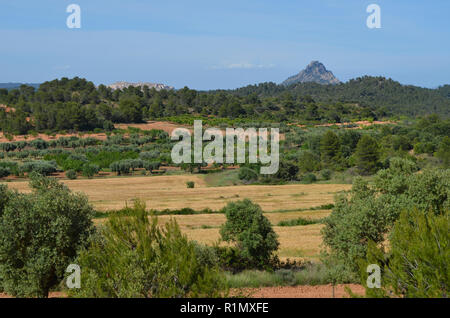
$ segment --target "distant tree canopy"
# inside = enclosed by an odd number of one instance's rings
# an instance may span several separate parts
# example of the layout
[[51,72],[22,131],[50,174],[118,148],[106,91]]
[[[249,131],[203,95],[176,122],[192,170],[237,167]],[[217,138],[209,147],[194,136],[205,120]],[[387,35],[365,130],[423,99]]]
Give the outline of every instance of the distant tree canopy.
[[388,116],[415,116],[435,113],[447,117],[450,113],[450,101],[447,85],[434,90],[412,86],[405,86],[392,80],[379,77],[363,77],[338,85],[323,85],[312,83],[295,84],[287,87],[270,83],[248,86],[235,90],[197,91],[185,87],[179,90],[158,90],[147,88],[131,87],[115,90],[102,85],[96,87],[93,83],[81,78],[76,77],[72,79],[62,78],[41,84],[37,90],[31,86],[22,85],[17,89],[0,89],[0,103],[11,108],[0,107],[0,128],[4,132],[23,135],[31,130],[41,131],[74,130],[86,131],[98,128],[110,130],[113,122],[140,122],[147,119],[186,115],[214,116],[232,119],[241,118],[277,121],[297,120],[307,122],[346,122],[357,119],[378,119]]

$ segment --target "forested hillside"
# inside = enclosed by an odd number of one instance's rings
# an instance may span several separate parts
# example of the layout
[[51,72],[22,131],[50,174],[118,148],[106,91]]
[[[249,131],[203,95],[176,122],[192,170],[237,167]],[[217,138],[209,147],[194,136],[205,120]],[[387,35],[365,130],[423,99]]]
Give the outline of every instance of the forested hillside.
[[288,91],[296,99],[306,96],[311,96],[316,102],[333,103],[338,102],[357,103],[363,106],[370,106],[379,112],[394,115],[400,115],[415,116],[435,113],[446,116],[450,115],[450,85],[444,85],[437,89],[431,89],[408,85],[403,85],[398,82],[382,77],[371,77],[367,76],[359,78],[353,79],[345,83],[341,83],[336,85],[323,85],[315,83],[301,83],[292,85],[285,88],[283,86],[272,83],[264,83],[257,85],[252,85],[238,89],[232,92],[239,96],[247,96],[253,94],[260,96],[276,96],[284,94]]
[[0,128],[4,133],[23,134],[33,131],[53,131],[70,130],[83,131],[98,129],[113,129],[113,123],[122,122],[136,123],[148,119],[169,118],[186,115],[195,116],[213,116],[218,118],[283,122],[314,123],[336,123],[357,120],[373,120],[396,117],[402,115],[413,117],[420,115],[437,114],[447,118],[450,112],[449,84],[435,90],[411,86],[404,86],[392,80],[379,77],[364,77],[336,85],[323,85],[312,83],[295,84],[287,87],[270,83],[249,86],[234,90],[198,91],[187,88],[176,90],[160,90],[132,87],[114,90],[103,85],[97,87],[91,82],[81,78],[55,80],[41,84],[37,90],[33,87],[24,85],[12,90],[0,89]]

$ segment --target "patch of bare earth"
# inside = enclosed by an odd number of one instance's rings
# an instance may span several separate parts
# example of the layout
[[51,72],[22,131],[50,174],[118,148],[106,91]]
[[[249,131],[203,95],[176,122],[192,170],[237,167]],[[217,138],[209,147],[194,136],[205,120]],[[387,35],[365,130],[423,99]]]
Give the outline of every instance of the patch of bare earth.
[[330,283],[329,285],[322,285],[310,286],[306,285],[296,286],[289,286],[271,287],[253,288],[237,289],[232,291],[232,294],[241,294],[248,297],[255,298],[334,298],[347,298],[351,296],[344,290],[347,286],[355,295],[364,296],[365,292],[364,287],[356,284],[344,284],[336,285],[334,289],[334,296],[333,293],[333,287]]
[[[67,296],[67,294],[63,292],[50,292],[48,298],[66,298]],[[14,298],[14,297],[9,295],[5,293],[0,293],[0,299],[3,298]]]
[[[396,124],[396,122],[390,121],[357,121],[355,122],[336,123],[318,124],[313,126],[316,127],[328,127],[337,126],[339,127],[351,125],[355,127],[348,127],[345,129],[362,129],[362,128],[374,125],[379,125]],[[297,125],[298,127],[305,128],[308,126],[306,125]]]
[[166,132],[170,135],[172,131],[178,128],[186,128],[192,131],[192,128],[189,126],[182,125],[174,123],[162,121],[149,121],[145,123],[135,124],[115,124],[115,128],[122,129],[126,129],[129,127],[138,128],[142,130],[151,130],[153,129],[158,130],[162,130]]

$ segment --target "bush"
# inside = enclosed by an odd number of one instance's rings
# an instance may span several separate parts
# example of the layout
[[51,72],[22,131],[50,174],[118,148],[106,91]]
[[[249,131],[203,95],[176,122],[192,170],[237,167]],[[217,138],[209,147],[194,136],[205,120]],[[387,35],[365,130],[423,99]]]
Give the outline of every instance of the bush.
[[76,171],[72,170],[68,170],[66,173],[66,177],[69,179],[73,180],[77,178],[77,175]]
[[98,173],[100,169],[98,165],[92,164],[85,164],[83,167],[82,171],[82,175],[86,177],[91,178],[96,174]]
[[82,251],[77,261],[83,269],[82,274],[82,288],[77,290],[70,290],[70,294],[77,297],[209,297],[222,296],[225,289],[225,278],[216,265],[212,265],[203,251],[199,250],[198,244],[188,240],[186,236],[182,235],[176,221],[172,220],[163,227],[157,226],[157,217],[147,218],[144,203],[136,201],[133,215],[127,218],[114,215],[110,217],[101,231],[98,239],[94,240],[89,248]]
[[10,175],[10,169],[5,167],[0,167],[0,178],[6,177]]
[[187,188],[194,188],[195,184],[193,181],[188,181],[187,183],[186,181]]
[[[379,249],[372,241],[369,247],[367,261],[361,264],[362,282],[366,287],[366,295],[370,297],[394,297],[447,298],[450,292],[450,282],[449,263],[450,259],[449,210],[440,215],[428,213],[419,210],[403,211],[399,219],[395,224],[391,235],[389,252]],[[366,269],[368,264],[378,264],[382,269],[381,289],[367,288],[367,276]]]
[[258,174],[255,170],[245,167],[241,167],[239,170],[238,178],[241,180],[246,180],[244,181],[250,182],[258,180]]
[[377,244],[384,242],[387,234],[403,210],[410,210],[416,208],[436,214],[440,214],[450,206],[450,170],[425,170],[419,174],[413,174],[416,168],[414,163],[407,160],[395,158],[391,160],[389,169],[379,171],[370,186],[367,180],[357,178],[354,183],[351,192],[338,197],[333,210],[329,217],[324,220],[325,226],[322,231],[324,243],[329,249],[326,257],[353,273],[357,273],[357,265],[355,260],[366,257],[367,243],[372,240]]
[[317,181],[317,179],[315,175],[316,174],[311,173],[307,173],[303,175],[301,179],[302,183],[309,184],[313,183]]
[[24,173],[25,172],[29,173],[34,172],[35,172],[42,175],[48,175],[52,173],[56,172],[57,168],[56,163],[52,161],[30,161],[32,162],[27,162],[23,164],[20,168],[20,172]]
[[86,240],[93,230],[92,218],[93,210],[84,195],[72,193],[65,185],[59,183],[54,179],[49,179],[33,173],[31,177],[30,186],[32,190],[32,194],[9,193],[7,202],[0,202],[4,207],[0,215],[0,273],[4,290],[11,295],[15,296],[36,297],[47,297],[49,290],[56,285],[63,279],[66,267],[75,259],[77,250],[86,244]]
[[307,219],[300,217],[296,219],[294,219],[281,221],[276,225],[281,226],[294,226],[307,225],[316,224],[321,222],[321,220],[315,220]]
[[277,235],[273,230],[271,225],[267,218],[263,215],[262,211],[259,205],[252,203],[250,200],[246,199],[241,201],[231,202],[222,210],[228,220],[221,227],[220,232],[222,239],[229,242],[234,242],[241,255],[249,260],[250,265],[257,267],[264,267],[270,264],[275,256],[272,254],[278,249],[279,243],[277,239]]
[[330,180],[332,175],[332,171],[328,169],[326,169],[321,171],[321,176],[323,180]]

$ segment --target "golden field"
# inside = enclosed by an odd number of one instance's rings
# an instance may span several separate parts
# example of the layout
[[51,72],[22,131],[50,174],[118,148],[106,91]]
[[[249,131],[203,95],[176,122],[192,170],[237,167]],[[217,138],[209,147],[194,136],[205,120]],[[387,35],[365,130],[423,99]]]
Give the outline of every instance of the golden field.
[[[248,198],[261,206],[279,236],[280,245],[279,254],[280,258],[303,259],[318,259],[321,243],[320,229],[324,225],[318,224],[302,226],[281,227],[277,225],[279,221],[294,219],[299,217],[315,219],[326,217],[330,212],[329,210],[301,210],[319,206],[334,202],[334,195],[338,192],[350,189],[351,185],[339,184],[319,184],[305,185],[301,184],[281,185],[248,185],[213,187],[209,186],[202,175],[173,175],[165,176],[113,177],[107,178],[67,180],[61,181],[74,191],[85,193],[96,209],[101,210],[118,209],[123,207],[127,204],[132,205],[133,198],[139,198],[146,202],[147,208],[160,210],[165,209],[177,209],[188,207],[198,210],[206,208],[217,210],[221,208],[229,202]],[[212,244],[219,240],[219,228],[225,220],[225,216],[221,214],[198,214],[190,215],[159,216],[161,224],[172,218],[176,219],[184,233],[191,239],[208,244]],[[26,192],[29,191],[28,182],[19,181],[5,183],[11,188]],[[195,181],[195,188],[189,190],[186,186],[186,181]],[[97,218],[96,223],[103,222]]]
[[[340,184],[316,184],[306,185],[302,184],[280,185],[246,185],[219,187],[209,187],[202,175],[174,175],[170,176],[146,176],[67,180],[62,181],[73,191],[86,193],[96,209],[101,210],[119,209],[130,204],[134,198],[139,198],[146,202],[148,209],[177,209],[188,207],[197,210],[208,208],[218,210],[231,201],[248,198],[260,205],[264,211],[273,211],[303,209],[333,203],[334,196],[337,192],[350,189],[352,185]],[[9,187],[21,191],[29,191],[28,183],[23,181],[14,181],[6,183]],[[186,181],[195,181],[195,188],[189,190],[186,186]]]

